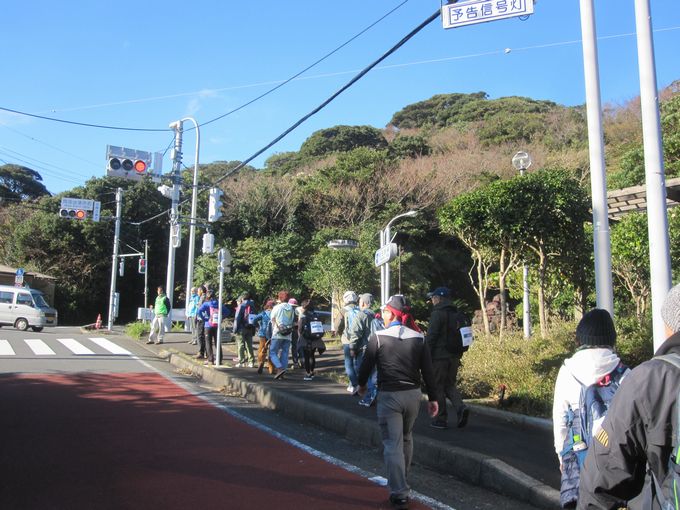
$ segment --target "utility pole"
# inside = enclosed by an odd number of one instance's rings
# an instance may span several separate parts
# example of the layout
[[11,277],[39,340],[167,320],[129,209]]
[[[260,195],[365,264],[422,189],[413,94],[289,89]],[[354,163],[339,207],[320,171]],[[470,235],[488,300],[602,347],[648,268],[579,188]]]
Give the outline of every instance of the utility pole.
[[596,298],[597,307],[609,311],[613,318],[614,313],[613,298],[613,287],[611,263],[611,247],[607,200],[603,134],[597,46],[593,4],[593,0],[581,0],[580,5],[585,82],[590,169],[593,218],[593,228]]
[[665,173],[663,156],[654,51],[649,0],[635,0],[635,8],[641,99],[644,156],[647,196],[648,227],[653,329],[653,343],[655,352],[666,339],[665,327],[661,314],[661,308],[664,300],[672,285],[666,199]]
[[144,275],[144,308],[146,309],[148,306],[148,271],[149,267],[148,260],[148,240],[145,239],[144,258],[146,262],[145,270]]
[[169,127],[175,130],[175,141],[171,156],[173,161],[172,166],[171,178],[173,183],[171,196],[172,202],[170,216],[170,229],[167,270],[166,283],[166,293],[172,308],[173,304],[174,284],[175,256],[175,249],[179,247],[181,236],[178,207],[181,175],[182,151],[182,137],[183,127],[181,121],[177,121],[170,124]]
[[118,265],[119,244],[121,220],[122,216],[122,204],[123,192],[122,188],[117,188],[116,195],[116,206],[115,229],[113,245],[110,292],[108,320],[108,330],[111,331],[113,327],[114,317],[114,305],[116,289],[116,284]]

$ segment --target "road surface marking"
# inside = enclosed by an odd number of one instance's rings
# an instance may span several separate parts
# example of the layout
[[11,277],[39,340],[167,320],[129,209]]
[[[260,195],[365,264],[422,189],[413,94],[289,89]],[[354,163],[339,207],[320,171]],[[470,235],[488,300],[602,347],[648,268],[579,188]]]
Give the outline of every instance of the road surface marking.
[[94,352],[79,342],[72,338],[61,338],[56,339],[74,354],[77,355],[93,355]]
[[15,355],[15,351],[12,348],[8,340],[0,340],[0,356],[11,356]]
[[37,339],[24,339],[25,342],[33,352],[36,355],[56,355],[55,351],[52,350],[43,340]]
[[101,337],[90,337],[90,340],[106,350],[113,354],[122,355],[132,355],[131,352],[119,346],[105,338]]

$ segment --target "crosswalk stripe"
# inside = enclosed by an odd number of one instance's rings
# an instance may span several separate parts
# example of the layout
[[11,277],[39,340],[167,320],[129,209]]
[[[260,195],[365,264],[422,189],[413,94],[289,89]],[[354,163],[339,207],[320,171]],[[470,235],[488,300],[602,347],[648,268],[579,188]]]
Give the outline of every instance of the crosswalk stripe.
[[72,338],[61,338],[56,339],[74,354],[77,355],[93,355],[94,352],[79,342]]
[[34,354],[39,355],[56,355],[56,353],[43,341],[39,339],[25,339],[25,342],[33,352]]
[[90,337],[90,340],[113,354],[128,355],[132,355],[131,352],[119,346],[105,338],[99,337]]
[[11,346],[8,340],[0,340],[0,356],[11,356],[15,355],[15,352]]

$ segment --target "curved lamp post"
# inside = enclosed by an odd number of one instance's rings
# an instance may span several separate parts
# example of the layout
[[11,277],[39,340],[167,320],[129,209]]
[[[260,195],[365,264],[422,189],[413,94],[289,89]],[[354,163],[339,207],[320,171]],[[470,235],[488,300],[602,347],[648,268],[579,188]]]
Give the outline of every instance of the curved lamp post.
[[[530,338],[531,336],[530,298],[529,294],[528,273],[528,266],[525,261],[523,268],[523,329],[525,338]],[[530,167],[532,163],[530,155],[526,152],[520,151],[515,154],[512,159],[513,167],[520,172],[520,176],[524,175],[526,169]]]
[[[390,244],[392,242],[390,229],[391,225],[397,220],[404,217],[413,217],[417,215],[419,211],[413,210],[397,215],[391,219],[380,233],[380,249]],[[381,304],[386,304],[390,296],[390,274],[389,261],[380,266],[381,268]]]

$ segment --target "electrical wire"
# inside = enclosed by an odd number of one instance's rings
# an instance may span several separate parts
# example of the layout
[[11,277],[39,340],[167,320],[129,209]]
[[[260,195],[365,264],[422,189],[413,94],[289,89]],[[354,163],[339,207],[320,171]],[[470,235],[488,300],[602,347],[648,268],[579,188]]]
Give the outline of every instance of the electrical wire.
[[[258,156],[274,145],[303,123],[321,110],[358,81],[372,69],[391,55],[424,28],[440,16],[440,11],[438,8],[436,11],[405,36],[377,59],[366,67],[322,103],[297,121],[268,144],[246,159],[241,162],[235,167],[213,182],[212,186],[215,186],[231,175],[232,175]],[[160,214],[135,224],[140,225],[169,212],[169,209]],[[188,202],[190,199],[186,199],[179,203],[178,207]],[[203,193],[205,190],[197,192],[197,195]]]

